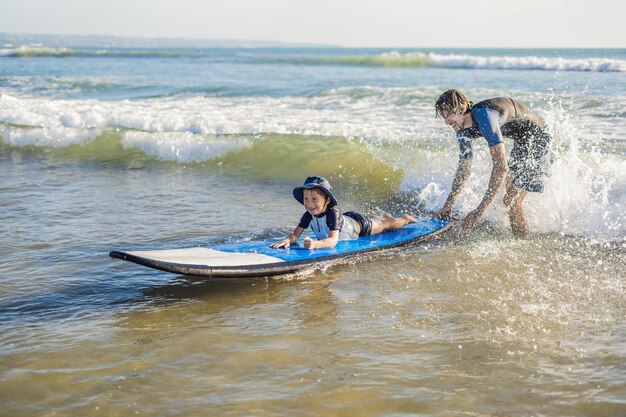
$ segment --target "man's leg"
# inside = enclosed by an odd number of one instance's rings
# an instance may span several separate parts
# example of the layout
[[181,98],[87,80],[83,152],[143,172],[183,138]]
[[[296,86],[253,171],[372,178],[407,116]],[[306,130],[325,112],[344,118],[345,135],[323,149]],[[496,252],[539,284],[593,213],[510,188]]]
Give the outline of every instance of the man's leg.
[[515,141],[510,154],[509,163],[510,170],[507,179],[506,193],[504,197],[504,203],[509,209],[509,215],[511,227],[514,234],[519,235],[525,234],[527,230],[527,223],[522,210],[522,204],[528,192],[542,192],[544,187],[543,180],[547,166],[552,161],[548,157],[549,144],[551,139],[549,134],[537,125],[530,121],[527,130],[527,141]]

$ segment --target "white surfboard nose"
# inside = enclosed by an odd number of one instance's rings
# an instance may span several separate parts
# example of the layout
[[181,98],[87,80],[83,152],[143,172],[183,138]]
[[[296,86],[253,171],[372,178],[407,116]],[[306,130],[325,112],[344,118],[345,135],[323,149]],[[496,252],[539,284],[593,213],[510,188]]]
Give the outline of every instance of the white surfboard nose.
[[128,254],[145,259],[175,264],[194,265],[231,266],[254,265],[284,262],[284,260],[270,256],[256,253],[247,253],[225,252],[208,248],[197,247],[195,248],[188,248],[167,250],[145,251],[135,251],[125,252]]

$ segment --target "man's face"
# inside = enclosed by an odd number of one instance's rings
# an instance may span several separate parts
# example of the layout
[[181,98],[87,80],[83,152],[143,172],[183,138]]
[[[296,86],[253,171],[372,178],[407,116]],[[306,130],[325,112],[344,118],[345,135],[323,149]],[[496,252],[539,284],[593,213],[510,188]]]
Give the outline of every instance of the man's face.
[[458,132],[464,128],[465,122],[465,115],[455,112],[447,112],[442,115],[445,123],[453,128],[455,132]]

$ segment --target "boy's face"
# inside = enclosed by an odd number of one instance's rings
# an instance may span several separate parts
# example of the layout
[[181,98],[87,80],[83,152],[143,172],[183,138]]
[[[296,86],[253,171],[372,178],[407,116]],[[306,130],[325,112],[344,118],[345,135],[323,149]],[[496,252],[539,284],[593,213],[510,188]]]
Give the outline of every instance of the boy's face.
[[327,199],[325,195],[321,192],[315,189],[304,189],[303,192],[303,201],[305,209],[313,216],[318,215],[322,213],[326,210],[327,203]]

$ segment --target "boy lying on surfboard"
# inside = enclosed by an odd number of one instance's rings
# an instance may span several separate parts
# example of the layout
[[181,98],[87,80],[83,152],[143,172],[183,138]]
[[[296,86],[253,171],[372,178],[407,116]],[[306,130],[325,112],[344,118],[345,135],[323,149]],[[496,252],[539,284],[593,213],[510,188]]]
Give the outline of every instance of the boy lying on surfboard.
[[417,220],[412,216],[405,214],[400,218],[395,218],[386,212],[382,218],[372,218],[354,211],[349,211],[342,214],[337,208],[337,201],[330,191],[331,187],[329,182],[324,177],[312,176],[306,179],[303,186],[294,188],[293,194],[297,201],[304,205],[306,211],[301,218],[297,227],[282,241],[271,244],[270,247],[275,248],[287,247],[296,242],[306,228],[311,227],[318,240],[314,240],[309,237],[304,238],[303,242],[305,249],[326,248],[333,248],[339,240],[353,240],[363,236],[374,235],[385,231],[398,229],[409,223],[413,223]]

